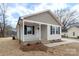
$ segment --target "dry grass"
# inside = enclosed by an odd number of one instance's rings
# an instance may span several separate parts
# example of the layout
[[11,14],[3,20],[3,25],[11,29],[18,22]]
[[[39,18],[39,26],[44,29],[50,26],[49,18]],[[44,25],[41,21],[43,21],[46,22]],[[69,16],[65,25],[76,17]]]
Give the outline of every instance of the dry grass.
[[[47,48],[42,48],[46,50],[47,51],[36,50],[22,51],[20,48],[20,46],[17,40],[13,40],[10,38],[4,39],[6,38],[0,38],[0,55],[5,56],[6,55],[7,56],[11,56],[9,55],[14,56],[28,56],[26,55],[34,56],[38,56],[36,55],[40,56],[44,56],[55,55],[55,56],[60,55],[58,56],[62,55],[60,56],[65,55],[65,56],[68,55],[79,55],[79,43],[75,43],[67,44],[63,45],[50,48],[45,49]],[[36,46],[38,47],[39,46],[40,48],[40,45]],[[36,48],[35,46],[34,48]]]

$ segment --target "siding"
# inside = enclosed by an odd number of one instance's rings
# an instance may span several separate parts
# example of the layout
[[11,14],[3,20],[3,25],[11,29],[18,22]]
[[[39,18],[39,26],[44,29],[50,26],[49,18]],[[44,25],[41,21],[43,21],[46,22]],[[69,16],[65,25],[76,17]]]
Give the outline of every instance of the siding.
[[[75,37],[79,36],[79,28],[75,27],[73,27],[69,29],[68,32],[68,37]],[[75,36],[73,36],[73,32],[75,32]]]
[[[52,40],[61,39],[61,31],[60,29],[60,34],[52,34],[51,36],[50,31],[50,26],[47,26],[48,30],[47,29],[48,33],[48,40]],[[56,26],[55,25],[55,27],[56,27]]]
[[59,25],[55,19],[47,12],[45,12],[43,13],[29,17],[28,16],[25,20],[29,19],[27,20],[29,20],[41,22],[50,24]]

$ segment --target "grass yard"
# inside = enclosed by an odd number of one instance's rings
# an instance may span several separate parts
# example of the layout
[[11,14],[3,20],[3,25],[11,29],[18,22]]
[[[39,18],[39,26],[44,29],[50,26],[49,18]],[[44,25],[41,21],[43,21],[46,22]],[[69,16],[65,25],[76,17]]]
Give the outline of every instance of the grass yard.
[[67,56],[72,56],[79,55],[79,43],[72,43],[58,46],[50,48],[47,48],[46,51],[42,51],[38,50],[39,51],[35,50],[37,51],[33,50],[35,51],[29,50],[31,51],[25,51],[25,52],[21,50],[20,51],[20,46],[18,41],[17,40],[13,40],[10,38],[5,39],[7,38],[0,38],[0,55],[3,56],[28,56],[26,55],[33,56],[64,56],[62,55],[66,56],[69,55]]

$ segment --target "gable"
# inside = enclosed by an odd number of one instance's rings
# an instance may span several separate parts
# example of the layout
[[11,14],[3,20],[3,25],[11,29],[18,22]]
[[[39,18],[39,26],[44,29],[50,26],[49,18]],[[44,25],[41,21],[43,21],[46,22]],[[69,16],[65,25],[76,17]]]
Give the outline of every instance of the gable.
[[38,13],[40,14],[33,15],[29,17],[25,17],[24,19],[29,20],[40,22],[51,24],[58,25],[60,25],[55,18],[55,16],[53,16],[48,12],[41,12],[43,13]]

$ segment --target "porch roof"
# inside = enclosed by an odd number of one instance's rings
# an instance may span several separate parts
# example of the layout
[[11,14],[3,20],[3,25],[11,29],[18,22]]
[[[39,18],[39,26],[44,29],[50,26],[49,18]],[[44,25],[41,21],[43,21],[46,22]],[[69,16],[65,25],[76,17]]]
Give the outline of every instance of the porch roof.
[[[35,23],[41,25],[41,24],[45,25],[49,25],[56,26],[56,25],[46,23],[40,22],[29,20],[23,20],[23,22]],[[57,26],[59,26],[58,24]]]

